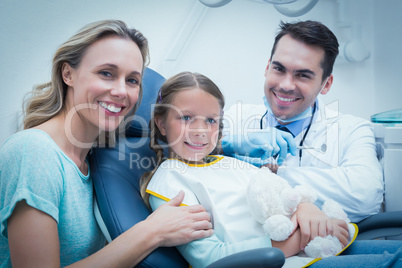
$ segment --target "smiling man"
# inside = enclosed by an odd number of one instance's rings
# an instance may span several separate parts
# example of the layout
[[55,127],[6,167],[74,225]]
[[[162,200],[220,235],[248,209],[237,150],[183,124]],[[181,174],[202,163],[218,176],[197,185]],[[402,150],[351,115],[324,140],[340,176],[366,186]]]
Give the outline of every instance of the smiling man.
[[284,125],[289,124],[289,122],[298,121],[293,119],[302,114],[310,115],[318,93],[326,94],[329,90],[333,80],[333,75],[324,74],[321,61],[324,57],[324,51],[321,47],[308,45],[294,38],[287,34],[280,39],[275,47],[272,57],[269,61],[265,74],[266,78],[264,89],[265,96],[271,109],[272,114],[277,118],[278,122]]
[[[223,152],[256,164],[256,158],[263,159],[270,157],[267,161],[258,163],[267,165],[271,170],[287,180],[292,186],[305,185],[316,191],[318,199],[316,204],[319,208],[325,200],[330,198],[336,200],[344,208],[352,222],[357,222],[371,215],[378,213],[383,199],[383,181],[381,168],[376,156],[375,141],[371,122],[349,115],[345,115],[326,106],[319,100],[318,96],[328,94],[334,79],[332,72],[334,63],[338,53],[338,42],[336,36],[324,25],[315,21],[299,21],[294,23],[280,23],[280,30],[277,34],[265,72],[264,95],[264,105],[235,105],[225,112],[226,122],[222,146]],[[318,224],[306,232],[312,237],[322,232]],[[299,224],[304,225],[300,214],[298,220]]]

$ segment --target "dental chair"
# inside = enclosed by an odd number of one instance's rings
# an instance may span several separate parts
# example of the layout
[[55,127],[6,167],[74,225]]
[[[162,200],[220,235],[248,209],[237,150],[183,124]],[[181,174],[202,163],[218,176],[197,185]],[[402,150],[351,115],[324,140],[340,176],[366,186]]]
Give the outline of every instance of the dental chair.
[[[95,191],[95,215],[99,225],[107,240],[111,241],[137,223],[147,218],[150,212],[141,198],[139,190],[139,180],[144,173],[155,168],[155,154],[149,147],[149,132],[148,123],[151,117],[152,106],[155,102],[160,87],[165,79],[150,68],[145,70],[143,81],[143,98],[134,118],[128,123],[128,127],[123,135],[119,135],[116,144],[113,148],[96,148],[92,150],[88,158]],[[219,260],[211,264],[208,268],[227,267],[235,268],[246,267],[281,267],[285,262],[284,254],[278,248],[261,248],[237,253]],[[146,258],[135,267],[144,268],[189,268],[188,264],[174,247],[162,247],[155,250]]]
[[390,211],[388,212],[384,212],[377,214],[371,216],[363,220],[357,224],[359,229],[359,233],[355,240],[361,240],[384,239],[388,239],[392,240],[395,239],[400,240],[402,233],[402,211]]

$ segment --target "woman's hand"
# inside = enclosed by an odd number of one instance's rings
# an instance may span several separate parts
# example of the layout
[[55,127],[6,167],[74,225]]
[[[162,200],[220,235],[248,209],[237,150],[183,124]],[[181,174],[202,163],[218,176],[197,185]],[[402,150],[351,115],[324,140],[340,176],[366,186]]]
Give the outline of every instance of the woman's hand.
[[319,209],[314,204],[308,203],[302,203],[298,205],[297,210],[291,219],[296,227],[300,225],[301,236],[300,245],[300,249],[303,250],[309,242],[313,239],[318,236],[324,237],[328,235],[332,235],[337,237],[343,246],[346,246],[348,242],[348,235],[349,237],[348,227],[345,221],[341,220],[331,219],[323,212]]
[[212,228],[211,218],[202,205],[186,206],[180,206],[184,198],[184,192],[180,190],[180,193],[174,198],[154,211],[146,220],[148,227],[154,230],[157,235],[159,235],[160,241],[159,246],[175,246],[187,243],[197,239],[199,239],[211,236],[214,232]]

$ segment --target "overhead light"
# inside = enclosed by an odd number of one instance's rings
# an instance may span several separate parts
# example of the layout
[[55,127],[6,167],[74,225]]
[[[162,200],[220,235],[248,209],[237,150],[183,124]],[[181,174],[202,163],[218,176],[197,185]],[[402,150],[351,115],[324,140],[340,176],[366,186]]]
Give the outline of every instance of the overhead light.
[[[290,1],[270,0],[263,0],[270,3],[273,2],[290,2],[285,4],[291,4],[286,6],[284,5],[274,4],[274,8],[283,15],[287,16],[288,17],[296,17],[301,16],[307,13],[314,8],[314,7],[318,2],[318,0],[304,0],[298,1],[300,0]],[[301,3],[302,6],[298,5],[298,7],[292,6],[291,2],[295,2],[297,1],[302,2],[304,1],[306,3]],[[281,3],[284,4],[286,3]]]
[[263,1],[276,5],[287,4],[292,3],[298,0],[263,0]]
[[[317,4],[318,0],[258,0],[258,1],[272,4],[277,11],[286,16],[291,17],[296,17],[304,15],[308,12]],[[214,8],[223,6],[231,2],[231,0],[198,0],[206,6]],[[291,5],[291,4],[297,2],[302,2],[297,7]]]
[[232,1],[230,0],[199,0],[201,3],[209,7],[215,8],[216,7],[220,7],[225,5],[229,3],[230,2]]

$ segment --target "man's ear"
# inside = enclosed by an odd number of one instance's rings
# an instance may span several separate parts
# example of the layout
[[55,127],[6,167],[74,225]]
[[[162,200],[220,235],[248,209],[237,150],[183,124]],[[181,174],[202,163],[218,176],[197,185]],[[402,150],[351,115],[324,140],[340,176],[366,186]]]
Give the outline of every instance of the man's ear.
[[72,73],[73,69],[68,63],[63,63],[62,69],[61,71],[63,80],[65,84],[72,87],[73,85]]
[[326,95],[329,91],[333,82],[333,75],[331,74],[328,79],[326,83],[323,87],[323,90],[321,92],[322,95]]
[[267,73],[268,73],[271,61],[271,59],[269,59],[268,62],[265,72],[264,76],[267,77]]
[[155,116],[154,121],[160,132],[163,136],[166,136],[165,121],[163,117],[164,116]]

